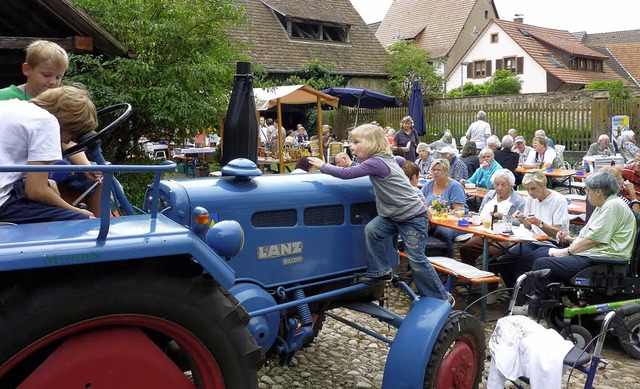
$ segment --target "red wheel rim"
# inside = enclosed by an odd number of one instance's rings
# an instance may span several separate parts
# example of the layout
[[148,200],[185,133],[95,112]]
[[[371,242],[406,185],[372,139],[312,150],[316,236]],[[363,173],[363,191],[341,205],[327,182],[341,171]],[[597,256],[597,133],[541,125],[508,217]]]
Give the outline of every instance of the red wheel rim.
[[14,369],[19,368],[21,363],[47,347],[70,338],[81,333],[102,328],[125,327],[134,327],[166,336],[176,342],[190,363],[189,367],[192,372],[194,379],[198,384],[197,388],[212,389],[224,388],[224,380],[217,362],[202,342],[193,334],[183,327],[169,321],[159,318],[150,316],[130,314],[104,316],[88,320],[71,325],[49,334],[26,347],[11,358],[0,367],[0,378],[4,377]]
[[438,370],[436,378],[436,389],[469,389],[473,388],[478,368],[478,363],[477,346],[475,338],[470,335],[463,335],[457,339],[449,348],[448,352],[443,359]]

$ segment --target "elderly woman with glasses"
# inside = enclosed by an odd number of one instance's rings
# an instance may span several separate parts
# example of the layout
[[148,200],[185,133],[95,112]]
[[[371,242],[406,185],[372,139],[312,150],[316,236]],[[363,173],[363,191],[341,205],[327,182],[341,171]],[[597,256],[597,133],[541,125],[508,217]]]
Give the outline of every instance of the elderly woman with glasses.
[[562,233],[558,233],[558,238],[563,238],[571,244],[565,248],[549,248],[547,256],[536,259],[533,265],[533,270],[550,269],[550,273],[546,277],[534,279],[534,295],[528,299],[528,315],[534,317],[538,317],[539,297],[549,283],[567,281],[580,271],[588,267],[590,257],[614,258],[630,260],[636,233],[636,221],[633,213],[627,204],[617,196],[620,188],[616,179],[609,171],[598,171],[585,179],[585,189],[589,203],[596,208],[586,224],[580,231],[577,237],[571,237]]
[[[424,195],[428,206],[428,216],[430,220],[434,211],[432,206],[436,200],[440,203],[446,203],[449,209],[453,211],[460,211],[467,212],[466,203],[466,196],[462,185],[448,176],[450,166],[448,160],[441,158],[437,158],[431,165],[431,174],[433,179],[426,182],[422,189]],[[452,241],[455,236],[454,231],[450,229],[445,230],[451,230],[451,237],[442,239],[448,244],[448,257],[453,255]],[[444,231],[441,236],[448,236]],[[438,227],[436,231],[442,228]]]
[[419,169],[419,176],[423,178],[430,177],[430,167],[434,159],[431,155],[431,150],[428,144],[422,142],[418,144],[417,149],[418,157],[415,161]]
[[460,184],[471,183],[478,185],[476,186],[492,189],[494,188],[491,178],[496,171],[503,168],[499,163],[495,161],[493,151],[489,148],[483,148],[479,154],[480,165],[479,167],[468,180],[460,180]]

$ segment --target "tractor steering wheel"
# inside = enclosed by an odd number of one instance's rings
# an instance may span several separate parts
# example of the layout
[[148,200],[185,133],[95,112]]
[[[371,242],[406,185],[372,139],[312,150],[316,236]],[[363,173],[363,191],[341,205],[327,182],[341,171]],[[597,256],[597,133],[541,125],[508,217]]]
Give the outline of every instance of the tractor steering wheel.
[[127,103],[121,103],[104,108],[97,112],[98,118],[109,113],[123,109],[123,113],[119,115],[116,119],[103,128],[97,131],[93,130],[86,133],[77,140],[77,144],[67,149],[63,153],[63,157],[67,157],[77,153],[85,151],[89,149],[93,149],[99,146],[102,139],[108,134],[125,122],[126,119],[130,116],[132,109],[131,105]]

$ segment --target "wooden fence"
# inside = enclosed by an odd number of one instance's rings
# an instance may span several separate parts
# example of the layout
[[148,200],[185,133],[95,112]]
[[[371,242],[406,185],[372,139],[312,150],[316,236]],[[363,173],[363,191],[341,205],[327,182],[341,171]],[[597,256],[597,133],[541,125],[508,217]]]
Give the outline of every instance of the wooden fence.
[[[458,140],[463,136],[479,110],[484,110],[494,133],[500,137],[506,134],[509,128],[514,128],[530,142],[536,130],[542,129],[558,144],[566,145],[566,151],[585,151],[592,142],[602,133],[610,133],[612,115],[630,115],[631,129],[637,131],[640,114],[640,99],[636,98],[629,100],[610,100],[606,92],[579,92],[563,92],[540,95],[526,95],[452,99],[439,100],[424,108],[426,127],[426,135],[421,138],[428,143],[441,137],[445,129],[449,129]],[[382,125],[398,129],[402,118],[406,116],[408,111],[407,107],[378,109],[359,109],[358,114],[358,124],[376,121]],[[334,110],[323,112],[323,123],[331,125],[339,137],[344,137],[347,128],[354,126],[356,109],[342,107]]]

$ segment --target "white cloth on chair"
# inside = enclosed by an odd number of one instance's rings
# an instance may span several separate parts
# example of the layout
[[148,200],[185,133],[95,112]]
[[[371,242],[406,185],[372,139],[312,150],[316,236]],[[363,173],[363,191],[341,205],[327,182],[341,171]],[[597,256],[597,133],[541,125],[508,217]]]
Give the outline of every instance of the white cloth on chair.
[[547,329],[525,316],[508,316],[498,320],[489,342],[490,351],[492,356],[487,384],[487,389],[502,389],[506,379],[515,380],[522,376],[530,378],[530,389],[561,389],[563,369],[563,359],[573,346],[572,342],[563,339],[555,330]]

